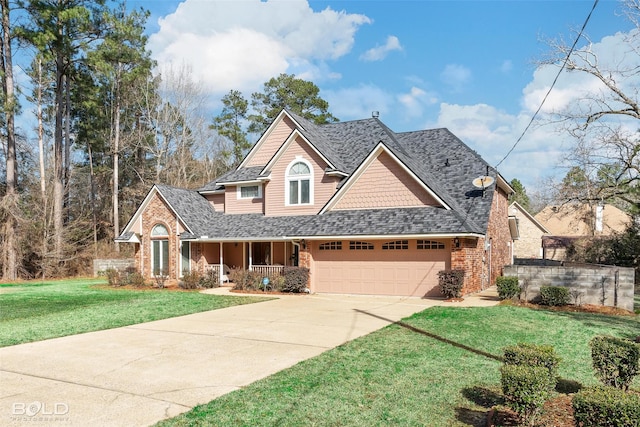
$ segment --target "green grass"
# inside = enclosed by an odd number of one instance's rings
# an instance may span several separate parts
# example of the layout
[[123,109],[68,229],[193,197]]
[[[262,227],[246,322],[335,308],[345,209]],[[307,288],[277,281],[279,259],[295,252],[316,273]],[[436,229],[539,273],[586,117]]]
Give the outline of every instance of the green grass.
[[[522,342],[552,344],[562,359],[560,373],[564,379],[578,381],[583,384],[595,384],[596,380],[591,371],[589,341],[594,335],[607,334],[630,338],[640,334],[640,321],[638,317],[617,317],[591,314],[542,311],[510,306],[500,306],[489,308],[431,308],[406,319],[404,325],[395,324],[305,361],[240,390],[233,392],[172,419],[161,422],[159,426],[212,425],[237,426],[384,426],[391,425],[414,426],[485,425],[487,408],[499,402],[499,360],[504,346]],[[640,387],[640,381],[636,380],[634,387]]]
[[196,292],[181,292],[165,290],[126,290],[95,286],[107,282],[91,278],[60,281],[34,282],[0,285],[0,347],[93,331],[129,325],[243,304],[267,300],[259,297],[240,297],[207,295]]

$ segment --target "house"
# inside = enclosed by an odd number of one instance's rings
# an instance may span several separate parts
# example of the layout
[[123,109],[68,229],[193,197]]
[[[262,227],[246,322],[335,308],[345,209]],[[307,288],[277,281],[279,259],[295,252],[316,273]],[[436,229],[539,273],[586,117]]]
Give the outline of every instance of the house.
[[569,203],[558,206],[547,206],[534,217],[549,230],[549,235],[542,237],[543,258],[548,259],[562,261],[566,260],[566,253],[567,249],[581,240],[597,237],[608,236],[625,231],[632,221],[630,216],[613,205],[592,205],[585,203]]
[[513,201],[509,207],[509,213],[510,217],[514,218],[517,223],[518,236],[513,243],[513,254],[514,258],[520,258],[535,259],[542,258],[543,254],[542,249],[542,237],[549,234],[549,230],[541,223],[517,202]]
[[609,236],[614,234],[624,232],[631,223],[632,220],[630,216],[615,206],[607,204],[603,205],[592,205],[585,203],[569,203],[561,205],[545,207],[542,211],[535,215],[535,218],[545,226],[549,231],[551,235],[558,236],[582,237],[589,236]]
[[[310,269],[309,289],[313,292],[422,296],[437,296],[438,271],[449,269],[465,269],[464,293],[476,292],[490,285],[510,261],[511,237],[508,222],[508,197],[513,191],[504,178],[446,128],[395,134],[377,118],[318,125],[284,109],[236,168],[196,191],[155,184],[116,241],[134,243],[136,264],[146,278],[161,273],[176,279],[186,271],[213,269],[222,276],[222,266],[250,269],[268,275],[282,270],[283,266],[302,266]],[[480,176],[490,176],[486,188],[477,188],[471,183]]]

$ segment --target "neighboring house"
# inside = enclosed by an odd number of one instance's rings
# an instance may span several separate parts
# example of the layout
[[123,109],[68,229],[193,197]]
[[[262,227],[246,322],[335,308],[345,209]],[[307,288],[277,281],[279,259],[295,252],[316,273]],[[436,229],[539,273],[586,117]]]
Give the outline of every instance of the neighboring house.
[[522,258],[537,259],[542,258],[543,254],[542,247],[542,237],[549,234],[547,228],[543,225],[533,216],[528,212],[518,203],[514,201],[509,207],[509,213],[510,217],[514,217],[517,223],[517,229],[519,233],[518,237],[513,241],[513,256],[516,258]]
[[[161,273],[177,279],[185,271],[213,269],[222,275],[220,265],[256,270],[265,275],[280,271],[286,264],[310,268],[310,291],[316,292],[422,296],[437,296],[438,271],[449,269],[465,269],[464,293],[478,291],[492,283],[510,261],[511,239],[508,221],[508,196],[513,191],[506,181],[472,150],[445,128],[396,134],[376,118],[319,125],[283,110],[249,152],[237,169],[198,190],[188,190],[155,184],[116,241],[134,243],[136,264],[146,278]],[[471,183],[476,177],[490,175],[496,182],[485,189],[478,189]]]
[[613,205],[590,205],[586,203],[568,203],[563,205],[546,207],[534,217],[549,230],[550,235],[544,236],[542,241],[543,249],[543,258],[562,261],[566,260],[566,250],[575,243],[582,239],[603,236],[608,236],[625,231],[632,221],[630,216]]

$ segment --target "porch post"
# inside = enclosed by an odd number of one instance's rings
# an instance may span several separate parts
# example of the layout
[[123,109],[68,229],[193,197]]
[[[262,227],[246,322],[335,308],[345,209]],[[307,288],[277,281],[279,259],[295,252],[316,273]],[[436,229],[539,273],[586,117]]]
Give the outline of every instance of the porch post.
[[248,242],[249,248],[249,258],[248,256],[249,263],[248,267],[249,271],[252,271],[252,242]]
[[219,262],[220,260],[219,269],[219,285],[223,285],[223,262],[224,264],[223,255],[223,241],[219,242],[220,247],[219,254]]
[[273,259],[274,261],[273,243],[273,241],[271,241],[270,244],[269,260],[269,264],[272,265],[274,264]]
[[243,269],[247,268],[246,263],[247,256],[246,249],[246,242],[242,242],[242,267]]

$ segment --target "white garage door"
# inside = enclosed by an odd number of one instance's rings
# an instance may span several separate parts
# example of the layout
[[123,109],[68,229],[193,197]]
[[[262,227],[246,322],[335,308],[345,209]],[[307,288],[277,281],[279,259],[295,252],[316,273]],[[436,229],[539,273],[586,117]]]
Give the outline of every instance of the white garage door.
[[[437,272],[450,268],[450,249],[443,243],[427,244],[423,241],[409,240],[395,242],[377,241],[359,242],[355,245],[348,241],[342,241],[340,246],[333,242],[318,242],[313,245],[312,287],[314,292],[414,296],[439,296]],[[323,243],[325,250],[319,250]]]

